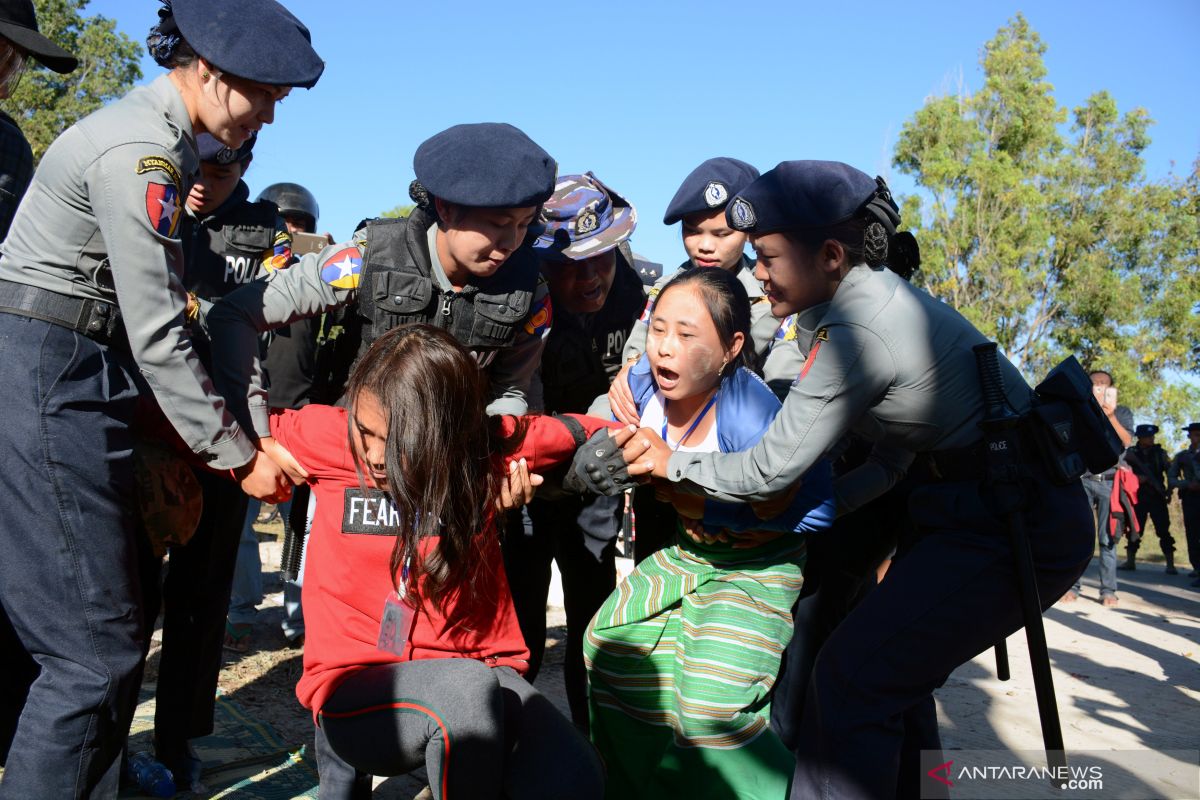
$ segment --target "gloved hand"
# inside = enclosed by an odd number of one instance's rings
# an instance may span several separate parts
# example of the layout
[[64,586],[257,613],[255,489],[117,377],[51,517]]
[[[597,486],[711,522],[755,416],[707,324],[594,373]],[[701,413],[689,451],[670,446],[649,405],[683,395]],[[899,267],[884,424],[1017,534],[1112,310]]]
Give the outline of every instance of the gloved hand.
[[586,493],[614,496],[637,485],[638,481],[629,474],[622,452],[623,440],[629,438],[628,432],[619,430],[617,438],[612,436],[607,428],[595,432],[577,451],[563,483],[565,489],[581,494]]

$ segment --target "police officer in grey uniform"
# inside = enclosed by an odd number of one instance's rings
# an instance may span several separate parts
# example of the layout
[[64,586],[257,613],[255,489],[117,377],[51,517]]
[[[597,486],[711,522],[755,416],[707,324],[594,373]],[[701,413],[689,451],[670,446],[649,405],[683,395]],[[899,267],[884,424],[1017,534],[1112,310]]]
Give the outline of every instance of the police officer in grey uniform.
[[488,414],[525,414],[534,376],[552,320],[551,300],[537,260],[526,241],[540,206],[553,191],[557,166],[551,157],[521,131],[508,124],[481,123],[455,126],[424,141],[413,159],[417,179],[410,191],[418,206],[408,218],[370,220],[347,242],[302,257],[294,266],[226,297],[209,316],[211,335],[225,342],[217,370],[231,400],[248,369],[253,371],[247,420],[262,436],[269,431],[261,368],[255,361],[250,330],[263,331],[332,309],[356,299],[363,319],[363,349],[382,333],[402,323],[425,322],[447,329],[472,352],[490,378],[492,397]]
[[[685,178],[667,208],[663,222],[667,225],[681,224],[682,238],[689,257],[679,268],[696,267],[720,267],[736,275],[747,291],[751,304],[751,334],[755,352],[754,366],[781,398],[802,367],[803,360],[793,338],[787,339],[781,335],[781,321],[773,316],[761,284],[754,276],[755,263],[744,254],[746,234],[730,227],[723,216],[728,200],[760,175],[752,165],[733,158],[717,157],[703,162]],[[649,291],[645,309],[629,335],[624,354],[627,365],[634,363],[644,353],[648,326],[656,297],[673,275],[659,279]],[[609,397],[618,420],[635,422],[621,411],[632,408],[632,396],[625,401]],[[619,380],[613,382],[613,392],[627,393],[627,381]]]
[[[149,42],[158,61],[172,71],[73,125],[47,150],[0,253],[0,403],[5,409],[8,433],[0,444],[0,492],[7,504],[0,523],[0,608],[42,670],[29,690],[0,784],[0,798],[114,796],[120,755],[135,703],[144,634],[134,548],[135,490],[131,455],[135,406],[141,393],[152,396],[190,450],[215,470],[233,471],[245,489],[270,498],[287,490],[283,474],[230,417],[194,350],[184,324],[183,253],[179,237],[183,203],[198,166],[195,135],[206,130],[233,148],[272,118],[274,105],[293,86],[313,86],[324,69],[301,22],[272,0],[178,0],[163,11]],[[239,19],[246,35],[228,38],[227,19]]]
[[[985,412],[973,347],[987,340],[956,311],[912,286],[883,264],[907,273],[916,265],[915,240],[894,232],[900,216],[884,182],[838,162],[795,161],[782,163],[744,189],[726,208],[729,224],[749,233],[759,259],[757,269],[777,317],[797,312],[798,342],[807,359],[781,410],[759,445],[744,453],[672,453],[653,431],[639,430],[625,448],[630,474],[651,474],[678,489],[731,501],[776,502],[816,460],[850,432],[908,455],[868,460],[836,481],[839,512],[851,510],[886,491],[907,470],[914,485],[908,505],[917,533],[915,543],[892,564],[886,579],[857,606],[827,640],[816,661],[804,707],[792,797],[894,797],[906,712],[922,703],[951,670],[1022,626],[1014,561],[1003,521],[987,510],[980,422]],[[1026,464],[1035,481],[1026,519],[1043,605],[1058,597],[1083,570],[1091,554],[1091,519],[1079,481],[1057,487],[1040,462]],[[1031,391],[1014,366],[1000,358],[1008,404],[1019,413],[1031,407]]]
[[[194,533],[184,545],[171,545],[165,578],[160,578],[161,559],[151,558],[143,575],[146,625],[153,626],[161,604],[164,610],[162,641],[155,697],[154,756],[171,770],[179,787],[192,786],[199,778],[201,764],[188,740],[212,733],[215,694],[220,671],[225,618],[230,596],[238,540],[247,506],[247,494],[225,476],[203,468],[193,468],[203,496],[203,510]],[[181,234],[185,263],[184,286],[201,307],[201,318],[214,301],[243,285],[291,262],[291,237],[274,203],[249,200],[249,189],[242,178],[252,159],[256,135],[234,149],[205,132],[196,137],[201,175],[187,196]],[[205,369],[211,373],[212,363],[206,335],[198,321],[190,326],[193,344]]]

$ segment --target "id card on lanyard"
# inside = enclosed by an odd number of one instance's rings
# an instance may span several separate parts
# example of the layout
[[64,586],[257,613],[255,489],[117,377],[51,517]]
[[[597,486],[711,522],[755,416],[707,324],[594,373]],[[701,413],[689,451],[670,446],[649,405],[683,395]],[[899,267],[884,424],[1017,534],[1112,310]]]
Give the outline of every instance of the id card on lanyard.
[[400,656],[404,655],[410,639],[415,620],[415,611],[405,598],[411,560],[409,555],[402,569],[400,587],[395,591],[389,592],[385,601],[377,644],[378,649]]

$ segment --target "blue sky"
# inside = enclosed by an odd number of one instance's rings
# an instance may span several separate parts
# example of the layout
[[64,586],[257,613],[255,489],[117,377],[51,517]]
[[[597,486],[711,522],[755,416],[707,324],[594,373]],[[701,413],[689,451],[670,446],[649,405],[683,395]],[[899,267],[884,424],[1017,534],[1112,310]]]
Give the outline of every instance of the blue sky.
[[[938,3],[691,2],[610,0],[605,3],[434,2],[293,0],[285,4],[310,27],[327,70],[315,90],[297,90],[278,108],[275,124],[263,131],[247,180],[254,194],[272,181],[295,180],[315,191],[322,209],[320,228],[344,240],[359,220],[406,202],[413,152],[421,141],[452,123],[502,120],[519,126],[558,160],[561,173],[591,171],[638,206],[640,222],[632,240],[637,251],[673,267],[683,256],[677,228],[661,225],[663,210],[684,176],[702,160],[719,154],[742,158],[764,170],[787,158],[840,159],[869,172],[884,174],[902,194],[913,186],[889,166],[898,131],[929,95],[980,86],[979,50],[1009,18],[1021,10],[1049,47],[1046,62],[1059,104],[1072,108],[1096,90],[1109,89],[1122,111],[1142,105],[1156,122],[1146,160],[1149,177],[1186,173],[1200,150],[1200,4],[1193,0],[1156,0],[1134,3],[1046,0],[1025,7],[1008,2]],[[93,0],[84,13],[114,17],[120,30],[141,42],[156,16],[150,0]],[[147,81],[162,70],[145,58]]]

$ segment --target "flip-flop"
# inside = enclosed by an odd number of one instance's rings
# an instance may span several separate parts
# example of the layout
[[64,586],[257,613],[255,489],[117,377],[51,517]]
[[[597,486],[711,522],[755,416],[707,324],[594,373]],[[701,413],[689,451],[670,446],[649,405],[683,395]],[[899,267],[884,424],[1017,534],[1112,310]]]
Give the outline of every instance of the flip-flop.
[[251,643],[250,639],[252,631],[252,625],[245,623],[231,623],[227,622],[223,648],[232,652],[242,654],[249,652]]

